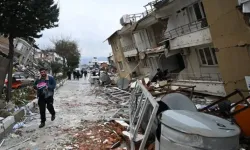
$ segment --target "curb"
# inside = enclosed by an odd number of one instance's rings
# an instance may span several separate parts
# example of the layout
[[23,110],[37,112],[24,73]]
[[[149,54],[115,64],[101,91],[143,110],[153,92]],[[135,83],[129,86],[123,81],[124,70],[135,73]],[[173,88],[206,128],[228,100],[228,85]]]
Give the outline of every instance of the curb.
[[[0,122],[0,141],[4,139],[4,137],[11,133],[13,130],[14,125],[19,122],[24,118],[24,116],[28,115],[31,112],[29,111],[34,111],[38,104],[38,100],[36,99],[34,99],[34,100],[30,102],[25,106],[21,108],[17,111],[11,116],[9,116],[1,121]],[[61,87],[63,86],[66,81],[67,80],[63,80],[57,84],[55,90],[57,90]]]

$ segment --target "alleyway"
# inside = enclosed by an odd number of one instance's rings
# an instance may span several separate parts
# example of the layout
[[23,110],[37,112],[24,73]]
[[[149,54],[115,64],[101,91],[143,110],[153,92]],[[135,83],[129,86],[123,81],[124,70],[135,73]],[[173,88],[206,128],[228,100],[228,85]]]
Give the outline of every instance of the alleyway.
[[[0,149],[6,150],[7,149],[15,150],[20,149],[29,149],[33,150],[48,149],[64,148],[66,143],[70,140],[71,136],[64,131],[73,130],[77,128],[85,126],[85,128],[88,123],[92,122],[92,123],[103,119],[103,114],[107,115],[109,114],[108,110],[111,112],[107,107],[108,101],[96,96],[92,93],[94,87],[92,87],[86,79],[80,79],[80,81],[67,81],[55,94],[55,102],[54,106],[57,113],[55,122],[50,121],[50,115],[47,110],[47,118],[46,127],[42,129],[39,129],[38,126],[40,122],[40,117],[38,113],[35,113],[32,117],[28,117],[24,127],[20,129],[13,134],[9,135],[5,140],[4,144]],[[14,147],[13,146],[19,143],[23,143],[19,145]]]

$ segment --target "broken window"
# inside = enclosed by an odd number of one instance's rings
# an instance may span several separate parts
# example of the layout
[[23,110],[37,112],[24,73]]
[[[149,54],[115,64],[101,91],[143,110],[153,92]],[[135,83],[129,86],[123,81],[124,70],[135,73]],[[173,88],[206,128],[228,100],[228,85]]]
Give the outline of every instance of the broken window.
[[123,71],[124,70],[123,65],[123,63],[122,62],[118,62],[120,70]]
[[218,64],[217,58],[216,57],[215,50],[216,49],[207,47],[205,48],[199,49],[198,52],[200,59],[201,64],[207,66],[213,66]]

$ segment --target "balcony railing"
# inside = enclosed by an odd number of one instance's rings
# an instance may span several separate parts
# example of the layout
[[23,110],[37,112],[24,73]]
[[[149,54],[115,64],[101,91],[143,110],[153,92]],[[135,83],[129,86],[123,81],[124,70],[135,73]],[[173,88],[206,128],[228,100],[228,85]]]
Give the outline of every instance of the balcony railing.
[[170,78],[177,81],[178,80],[188,80],[192,81],[190,80],[195,81],[193,80],[198,81],[216,81],[221,82],[223,81],[220,73],[209,73],[195,74],[189,73],[185,74],[175,73],[171,73],[170,76]]
[[208,27],[208,24],[206,18],[203,18],[203,19],[195,21],[190,23],[176,28],[172,30],[168,31],[164,33],[164,37],[167,39],[171,39],[187,34],[195,32],[203,29],[204,28]]
[[123,51],[123,52],[132,51],[130,50],[135,50],[136,48],[136,46],[134,42],[133,44],[122,47]]

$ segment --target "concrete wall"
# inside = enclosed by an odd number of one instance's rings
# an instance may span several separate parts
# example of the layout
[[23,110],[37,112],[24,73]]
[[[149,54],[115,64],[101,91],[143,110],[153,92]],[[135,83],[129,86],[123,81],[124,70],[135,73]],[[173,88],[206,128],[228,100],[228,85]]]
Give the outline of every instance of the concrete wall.
[[132,35],[130,34],[123,34],[125,35],[121,35],[120,42],[121,40],[121,46],[124,47],[129,46],[134,44],[134,42],[132,38]]
[[[120,36],[118,34],[114,34],[113,36],[109,38],[109,42],[112,48],[113,55],[114,57],[114,61],[118,70],[119,74],[120,77],[122,78],[126,78],[130,79],[129,73],[130,75],[130,69],[126,60],[123,53],[122,48],[121,42],[120,40]],[[123,65],[123,69],[121,71],[120,65],[119,67],[119,63],[120,61]]]
[[136,72],[137,75],[140,75],[140,71],[139,67],[141,66],[138,65],[139,61],[131,61],[129,62],[128,63],[129,68],[130,72],[130,73],[135,72]]
[[180,76],[187,77],[187,74],[192,74],[191,76],[193,76],[193,74],[196,76],[198,77],[202,75],[207,75],[208,77],[208,73],[211,74],[211,78],[217,79],[218,78],[219,70],[218,66],[202,66],[200,62],[199,56],[196,49],[206,47],[212,45],[203,45],[205,46],[194,47],[190,48],[190,54],[186,56],[183,56],[186,68],[180,73]]
[[146,30],[142,30],[135,32],[134,35],[135,42],[139,52],[145,51],[146,49],[151,48],[147,34]]
[[[225,83],[225,88],[227,93],[233,92],[232,91],[237,88],[242,89],[247,89],[246,83],[244,77],[250,75],[250,66],[249,68],[250,60],[250,55],[248,47],[237,47],[237,45],[242,44],[250,44],[250,28],[246,24],[242,12],[236,8],[238,0],[203,0],[205,10],[213,41],[214,46],[219,49],[216,53],[218,59],[219,67],[223,80]],[[236,96],[233,100],[237,99]]]
[[170,48],[171,50],[184,48],[187,47],[197,46],[200,45],[212,43],[212,40],[209,28],[205,28],[205,29],[188,34],[175,38],[170,40]]
[[[166,15],[168,13],[172,15],[169,16],[168,26],[167,31],[169,31],[184,25],[189,24],[191,20],[189,19],[189,15],[187,9],[182,9],[193,4],[194,3],[200,1],[198,0],[184,0],[186,1],[180,0],[175,0],[172,5],[174,6],[170,7],[169,8],[166,6],[166,10],[168,8],[165,12]],[[159,14],[159,16],[161,16],[165,14],[162,12],[162,15]]]
[[[148,63],[149,62],[147,62],[148,66],[145,66],[143,61],[142,61],[139,66],[140,75],[146,76],[144,75],[150,75],[151,71],[151,69]],[[148,59],[147,57],[145,61],[147,61],[147,59]]]
[[[186,8],[185,10],[181,11],[180,13],[176,13],[176,12],[172,14],[169,18],[168,23],[167,27],[168,25],[168,27],[166,31],[169,31],[179,27],[187,24],[190,23],[187,12]],[[183,6],[185,6],[184,3]]]

